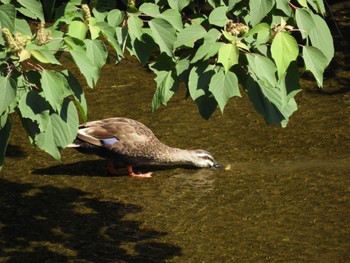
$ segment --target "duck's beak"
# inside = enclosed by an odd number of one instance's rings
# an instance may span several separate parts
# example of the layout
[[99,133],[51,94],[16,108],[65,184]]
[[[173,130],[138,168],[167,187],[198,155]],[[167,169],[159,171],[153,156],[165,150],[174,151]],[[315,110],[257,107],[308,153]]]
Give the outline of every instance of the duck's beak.
[[224,167],[220,164],[216,162],[215,162],[212,167],[214,168],[223,169]]

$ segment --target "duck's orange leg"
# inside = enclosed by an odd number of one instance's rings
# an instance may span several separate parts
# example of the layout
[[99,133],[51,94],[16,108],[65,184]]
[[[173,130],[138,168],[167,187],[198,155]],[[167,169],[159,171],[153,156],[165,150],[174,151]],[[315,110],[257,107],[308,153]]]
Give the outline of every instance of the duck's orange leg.
[[151,174],[153,173],[150,172],[142,174],[143,173],[139,174],[136,174],[134,173],[131,165],[129,166],[127,166],[128,171],[130,176],[132,177],[143,178],[151,178]]

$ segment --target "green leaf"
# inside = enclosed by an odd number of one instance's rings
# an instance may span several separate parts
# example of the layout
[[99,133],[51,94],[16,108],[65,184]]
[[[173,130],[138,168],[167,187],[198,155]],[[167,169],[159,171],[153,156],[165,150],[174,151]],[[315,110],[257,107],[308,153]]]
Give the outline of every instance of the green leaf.
[[81,40],[76,38],[69,37],[67,36],[68,37],[64,37],[64,41],[67,46],[67,49],[70,50],[79,50],[85,52],[85,45],[84,41]]
[[66,70],[62,72],[62,73],[66,79],[68,86],[71,90],[76,101],[77,105],[82,117],[83,123],[87,122],[87,105],[85,95],[81,86],[79,82],[73,74],[69,71]]
[[275,3],[275,0],[252,0],[254,1],[249,1],[249,7],[251,18],[251,20],[250,21],[253,26],[260,22],[264,17],[266,17],[273,7]]
[[97,39],[91,40],[87,39],[84,41],[86,45],[86,52],[89,56],[89,58],[94,65],[100,70],[106,63],[108,52],[106,47],[103,41]]
[[211,28],[206,34],[204,37],[204,42],[207,43],[212,43],[217,42],[217,41],[221,36],[221,32],[218,30],[214,28]]
[[310,35],[309,35],[312,45],[313,46],[317,48],[324,54],[327,59],[327,65],[329,64],[334,55],[334,48],[333,39],[330,31],[326,23],[320,16],[313,14],[311,14],[311,15],[316,26],[310,31]]
[[213,69],[213,66],[209,65],[206,63],[196,63],[192,68],[189,75],[188,87],[190,95],[197,105],[200,113],[203,118],[209,119],[212,114],[217,108],[217,103],[215,99],[209,90],[209,84],[213,75],[216,73]]
[[263,82],[264,86],[271,87],[275,87],[277,84],[275,74],[277,70],[276,67],[272,61],[266,57],[258,54],[249,54],[249,53],[245,55],[248,61],[249,69],[249,71],[254,75]]
[[226,24],[228,20],[227,16],[226,15],[227,10],[227,6],[221,6],[212,10],[212,11],[209,16],[209,23],[220,27],[224,27]]
[[0,5],[0,24],[1,28],[8,28],[10,32],[12,32],[16,29],[15,28],[16,10],[13,5],[9,4],[3,4],[5,5]]
[[65,147],[75,139],[77,133],[79,122],[78,116],[74,104],[70,100],[66,99],[60,114],[53,113],[50,117],[47,127],[45,131],[40,133],[35,136],[35,144],[41,149],[48,153],[52,156],[57,160],[59,160],[61,156],[60,155],[59,149]]
[[13,78],[0,76],[0,117],[7,110],[14,101],[16,97],[16,91],[17,85],[15,81],[12,79]]
[[92,11],[93,15],[99,23],[100,22],[105,22],[106,17],[108,16],[108,12],[103,10],[102,12],[99,11],[95,8],[93,8]]
[[30,53],[34,58],[43,63],[50,64],[61,65],[61,64],[56,58],[52,52],[50,51],[46,45],[40,46],[38,46],[34,44],[29,44],[27,45],[26,46],[26,50],[30,51]]
[[307,0],[308,4],[317,12],[323,15],[327,14],[326,13],[325,7],[324,5],[324,1],[322,0]]
[[6,114],[0,116],[1,121],[0,122],[0,139],[1,137],[0,144],[0,171],[2,169],[5,157],[5,155],[9,140],[11,132],[12,126],[11,116]]
[[296,60],[299,53],[299,50],[297,42],[293,36],[286,32],[278,32],[272,42],[271,49],[271,54],[276,64],[279,78],[284,74],[288,67],[291,61],[295,61]]
[[311,31],[315,26],[314,20],[313,19],[311,15],[308,11],[304,9],[298,8],[295,13],[297,25],[300,30],[301,34],[304,40],[308,35],[309,35]]
[[99,37],[101,32],[101,29],[97,26],[96,25],[97,21],[95,17],[91,17],[89,21],[88,27],[89,33],[90,31],[90,36],[91,40],[93,40]]
[[253,79],[254,78],[249,77],[247,82],[245,86],[245,88],[247,91],[249,98],[257,112],[264,116],[265,120],[269,123],[274,124],[280,124],[284,119],[283,115],[280,112],[274,104],[270,101],[268,99],[264,94],[261,89],[261,87],[258,82]]
[[57,72],[45,69],[41,73],[41,85],[45,99],[49,102],[52,108],[56,111],[60,111],[64,98],[65,98],[71,94],[67,86],[67,83],[65,79],[60,72]]
[[169,22],[177,31],[181,31],[183,28],[182,18],[180,13],[177,11],[173,9],[168,9],[161,13],[160,17]]
[[190,1],[191,0],[168,0],[168,3],[171,8],[176,10],[179,11],[180,11],[188,5],[189,5]]
[[156,62],[150,64],[150,68],[156,75],[155,80],[157,84],[157,89],[153,97],[152,104],[152,111],[155,111],[161,104],[166,105],[167,103],[173,95],[176,90],[178,89],[179,85],[179,80],[175,69],[175,65],[172,59],[163,53],[158,57]]
[[77,39],[83,40],[86,38],[86,34],[88,30],[88,29],[87,25],[83,22],[79,21],[72,21],[69,25],[67,35],[68,35],[74,38],[79,38]]
[[[24,36],[32,37],[32,33],[29,25],[26,20],[20,18],[16,18],[15,21],[15,32],[19,32],[20,33]],[[52,35],[51,36],[52,38]]]
[[159,7],[157,4],[149,3],[144,3],[139,7],[139,11],[150,16],[156,16],[160,14]]
[[197,50],[197,51],[191,61],[191,63],[195,63],[199,61],[200,60],[206,60],[216,55],[219,51],[222,46],[225,45],[224,43],[220,42],[213,42],[215,43],[208,42],[204,42]]
[[255,44],[256,46],[267,43],[269,41],[270,37],[270,26],[266,23],[259,23],[249,30],[244,36],[245,40],[246,39],[251,36],[257,34],[256,40],[257,39]]
[[134,15],[130,15],[128,19],[128,24],[129,34],[133,36],[139,40],[141,40],[143,32],[142,33],[143,22],[138,16]]
[[77,132],[79,124],[79,120],[77,112],[73,102],[68,99],[66,99],[63,104],[62,110],[59,115],[55,113],[51,115],[51,118],[55,143],[58,147],[63,148],[72,142],[76,137]]
[[233,65],[238,64],[239,52],[238,48],[237,47],[234,43],[224,43],[220,48],[218,55],[218,62],[222,64],[224,66],[225,70],[225,72],[228,72]]
[[323,86],[323,73],[328,64],[327,58],[324,55],[319,49],[314,47],[308,46],[304,46],[303,49],[303,57],[305,64],[305,69],[311,71],[314,76],[315,76],[318,86],[321,87]]
[[196,24],[192,24],[181,31],[179,32],[176,40],[174,44],[174,48],[177,48],[183,46],[193,47],[195,42],[198,40],[203,38],[207,33],[207,31],[200,25]]
[[41,3],[39,0],[17,0],[17,2],[21,4],[24,7],[17,8],[18,11],[22,13],[22,14],[31,18],[36,19],[38,18],[40,21],[45,22],[44,15]]
[[174,43],[176,39],[176,32],[172,25],[168,22],[165,20],[161,18],[153,18],[149,23],[150,28],[151,28],[154,41],[158,44],[161,51],[161,52],[165,52],[168,56],[172,57],[173,47]]
[[[39,94],[37,91],[29,91],[21,97],[20,101],[19,99],[18,107],[20,111],[22,119],[27,119],[37,123],[36,124],[36,125],[39,131],[45,131],[46,128],[48,124],[50,106],[46,100],[41,96]],[[31,136],[34,138],[34,135]]]
[[107,17],[108,24],[112,27],[116,27],[120,26],[124,19],[124,13],[121,11],[117,9],[112,9],[114,10],[109,11]]
[[288,17],[292,16],[292,9],[290,5],[289,4],[290,0],[277,0],[276,3],[276,8],[283,11],[285,15],[290,16]]
[[122,58],[124,57],[124,55],[120,45],[119,44],[116,34],[116,29],[104,22],[99,22],[95,24],[101,29],[103,35],[115,50],[116,51],[118,56]]
[[190,66],[189,65],[190,63],[188,58],[183,58],[179,60],[178,60],[175,67],[176,67],[176,73],[180,80],[184,81],[186,83],[188,82],[188,78],[190,70]]
[[230,72],[230,71],[226,73],[222,71],[220,71],[214,75],[211,79],[209,86],[209,90],[214,96],[217,102],[222,113],[224,112],[224,108],[230,98],[234,96],[241,96],[240,93],[239,89],[237,76],[232,72]]
[[307,4],[307,0],[297,0],[300,5],[304,7],[308,7]]
[[97,81],[99,77],[99,71],[97,67],[91,61],[88,56],[89,56],[86,52],[79,50],[70,50],[71,54],[74,60],[80,71],[84,76],[90,88],[93,88],[96,84]]

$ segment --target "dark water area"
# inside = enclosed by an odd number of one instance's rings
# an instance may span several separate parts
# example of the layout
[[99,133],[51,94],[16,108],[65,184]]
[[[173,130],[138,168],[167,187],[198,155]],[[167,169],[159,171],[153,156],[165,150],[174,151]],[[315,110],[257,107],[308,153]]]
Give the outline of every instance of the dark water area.
[[90,120],[119,116],[137,119],[152,129],[159,139],[171,146],[194,149],[202,148],[211,152],[219,162],[231,169],[225,170],[197,169],[185,167],[170,169],[155,169],[151,179],[136,179],[126,175],[112,176],[106,172],[106,162],[97,157],[83,155],[71,149],[63,149],[61,164],[30,145],[24,132],[16,119],[4,168],[0,175],[0,262],[350,262],[350,72],[349,61],[350,5],[340,2],[332,6],[344,39],[338,37],[336,57],[327,71],[324,90],[316,90],[315,82],[306,78],[302,83],[304,91],[297,96],[299,108],[285,129],[268,125],[254,110],[246,95],[230,100],[223,116],[218,110],[208,122],[201,118],[194,103],[185,99],[184,88],[164,107],[150,114],[150,104],[155,88],[154,75],[129,57],[117,66],[110,64],[104,68],[96,89],[87,91]]

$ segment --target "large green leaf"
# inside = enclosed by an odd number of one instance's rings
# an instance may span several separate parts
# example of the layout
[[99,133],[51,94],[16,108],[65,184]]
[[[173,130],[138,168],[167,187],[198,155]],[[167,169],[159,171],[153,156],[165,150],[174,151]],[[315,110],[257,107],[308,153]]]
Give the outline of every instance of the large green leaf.
[[31,43],[26,45],[26,50],[30,51],[31,56],[33,57],[42,63],[50,64],[61,65],[61,64],[56,58],[52,52],[53,51],[50,51],[46,45],[40,46],[33,44],[32,45]]
[[252,0],[254,1],[249,1],[249,8],[251,16],[250,22],[253,26],[260,22],[271,10],[273,7],[275,3],[275,0]]
[[299,8],[299,9],[296,10],[296,15],[295,13],[296,19],[296,21],[301,34],[304,39],[309,35],[312,29],[316,26],[312,17],[309,11],[308,10]]
[[292,9],[290,5],[289,6],[290,0],[277,0],[276,3],[276,8],[283,11],[285,15],[290,16],[292,15]]
[[85,95],[81,86],[79,82],[73,74],[69,71],[66,70],[62,72],[63,76],[65,77],[68,84],[68,86],[71,90],[76,101],[78,109],[79,109],[84,123],[87,121],[87,105]]
[[227,10],[227,6],[221,6],[212,10],[212,11],[209,16],[209,23],[216,26],[223,27],[225,26],[228,20],[228,19],[226,15]]
[[207,63],[196,63],[192,68],[189,75],[188,87],[191,98],[195,101],[198,107],[200,113],[203,118],[209,119],[212,114],[217,108],[217,103],[215,99],[209,90],[209,84],[213,75],[215,74],[215,72],[212,65],[208,65]]
[[157,4],[151,3],[146,3],[148,2],[144,3],[139,7],[139,11],[150,16],[156,16],[160,14],[159,7]]
[[101,29],[103,35],[115,50],[116,51],[118,56],[122,58],[124,57],[124,55],[120,45],[117,38],[116,33],[116,29],[104,22],[99,22],[95,24]]
[[[19,18],[16,18],[15,21],[15,32],[19,32],[20,33],[24,36],[32,37],[32,33],[29,25],[27,21],[23,19]],[[49,36],[54,37],[56,36],[52,36],[52,34]],[[0,19],[1,21],[1,17]]]
[[48,124],[50,106],[46,100],[41,96],[39,94],[37,91],[30,91],[28,92],[22,96],[18,104],[18,107],[21,114],[22,119],[27,119],[37,123],[36,124],[36,125],[39,131],[45,131]]
[[176,10],[180,11],[190,3],[190,0],[168,0],[168,3],[171,8]]
[[142,36],[141,40],[140,40],[135,37],[131,35],[130,36],[127,40],[127,47],[131,55],[133,55],[143,64],[147,63],[147,62],[151,55],[154,50],[157,50],[157,46],[150,35],[146,33],[145,32]]
[[83,42],[85,42],[86,48],[86,52],[89,56],[89,58],[93,64],[97,66],[98,70],[99,69],[106,64],[107,57],[108,55],[108,51],[105,45],[102,40],[95,39],[93,40],[87,39]]
[[288,33],[286,32],[278,32],[273,40],[271,47],[271,54],[276,64],[279,78],[284,74],[288,67],[291,61],[295,61],[299,53],[298,43],[296,42],[295,38]]
[[128,19],[128,27],[129,33],[132,37],[133,36],[139,40],[141,40],[143,32],[142,33],[143,22],[138,16],[134,15],[130,15]]
[[172,57],[173,47],[174,43],[176,39],[176,32],[172,25],[167,21],[161,18],[153,18],[149,23],[150,28],[151,28],[154,41],[157,43],[161,51],[161,52],[165,52],[168,56]]
[[237,77],[234,73],[229,71],[230,72],[225,73],[224,71],[219,71],[212,77],[209,86],[209,90],[214,96],[219,106],[222,113],[223,113],[224,109],[225,106],[230,98],[234,96],[240,96],[240,93],[238,85],[238,81]]
[[72,21],[69,25],[67,35],[68,35],[72,37],[77,38],[81,40],[83,40],[86,38],[86,34],[88,30],[87,24],[81,21]]
[[108,24],[113,27],[117,27],[123,22],[124,18],[124,13],[121,11],[117,9],[112,9],[114,10],[109,11],[107,17]]
[[284,119],[283,115],[281,113],[273,103],[264,95],[258,82],[251,77],[249,76],[247,81],[245,84],[245,88],[247,91],[249,98],[257,112],[264,116],[265,120],[269,123],[277,125],[281,123]]
[[324,1],[322,0],[307,0],[308,4],[317,12],[323,15],[327,14],[326,13],[325,7],[324,5]]
[[16,97],[16,91],[17,85],[15,81],[12,79],[13,78],[0,76],[0,116],[7,110],[14,101]]
[[333,39],[330,31],[325,21],[319,16],[315,14],[311,14],[311,15],[316,26],[311,30],[309,35],[312,45],[313,46],[317,48],[324,54],[327,59],[327,66],[329,63],[334,55],[334,48]]
[[44,132],[38,133],[35,137],[35,144],[41,149],[48,153],[56,159],[59,160],[60,158],[60,154],[59,149],[65,147],[75,139],[77,133],[79,122],[78,116],[75,108],[74,103],[67,99],[66,99],[64,103],[60,114],[53,113],[48,120],[48,124],[46,129]]
[[52,108],[56,111],[60,111],[64,98],[65,98],[71,94],[70,90],[67,87],[67,83],[63,75],[59,72],[44,69],[41,73],[41,85],[45,99],[49,102]]
[[218,62],[222,64],[224,66],[225,70],[225,72],[228,72],[232,66],[238,64],[239,52],[238,48],[237,48],[236,44],[232,43],[225,43],[220,47],[218,55]]
[[15,30],[15,26],[16,10],[13,5],[9,4],[3,4],[5,5],[0,5],[0,24],[1,28],[8,28],[10,32],[13,32]]
[[270,39],[270,34],[271,30],[269,24],[265,23],[259,23],[249,30],[247,34],[245,34],[243,38],[248,39],[247,42],[254,42],[253,40],[249,40],[249,37],[251,38],[252,36],[256,34],[256,41],[253,45],[258,46],[262,44],[266,44]]
[[280,124],[285,127],[291,114],[298,109],[294,97],[300,90],[298,68],[295,63],[291,63],[287,70],[280,79],[279,82],[274,82],[274,86],[258,77],[259,74],[252,74],[249,76],[245,86],[248,92],[249,97],[257,111],[262,114],[269,123]]
[[201,39],[206,35],[207,31],[200,25],[196,24],[192,24],[184,29],[178,33],[177,38],[174,44],[174,48],[177,48],[182,46],[193,47],[195,42],[200,39]]
[[151,64],[150,68],[156,75],[155,80],[157,84],[157,89],[153,97],[152,104],[152,111],[156,110],[161,104],[166,105],[167,103],[173,95],[176,90],[178,89],[179,85],[179,80],[175,69],[175,65],[171,58],[163,54],[158,57],[156,62]]
[[38,19],[43,22],[45,21],[44,16],[43,9],[40,1],[38,0],[17,0],[17,2],[21,4],[24,7],[20,7],[16,9],[24,15],[34,19]]
[[90,88],[94,87],[99,77],[99,71],[97,66],[92,63],[88,56],[89,56],[86,52],[79,50],[70,50],[71,54],[76,64],[81,72],[84,76]]
[[258,54],[249,54],[249,53],[245,55],[248,61],[249,69],[249,71],[252,73],[259,79],[263,82],[265,86],[270,87],[275,87],[277,84],[275,74],[277,70],[276,67],[272,61],[266,57],[263,56]]
[[4,161],[6,151],[10,136],[11,132],[12,125],[11,116],[7,114],[3,114],[5,115],[0,116],[0,139],[1,137],[0,144],[0,171],[1,171]]
[[161,12],[160,17],[169,22],[176,30],[181,31],[183,28],[182,18],[180,13],[176,10],[172,9],[166,9],[162,14]]
[[323,73],[325,69],[328,64],[328,60],[327,59],[321,51],[317,48],[309,46],[304,46],[303,49],[303,58],[305,63],[305,67],[307,71],[308,70],[312,72],[316,79],[318,86],[321,87],[323,86]]
[[[210,42],[206,42],[202,44],[197,50],[194,57],[192,58],[191,63],[195,63],[199,61],[200,60],[206,60],[216,55],[219,51],[222,46],[226,44],[221,42],[216,42],[212,43]],[[226,61],[226,58],[224,58],[224,61]]]

